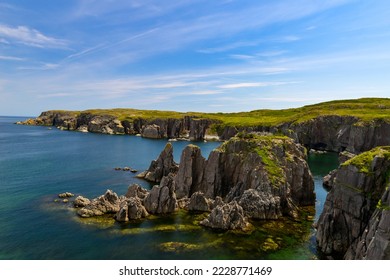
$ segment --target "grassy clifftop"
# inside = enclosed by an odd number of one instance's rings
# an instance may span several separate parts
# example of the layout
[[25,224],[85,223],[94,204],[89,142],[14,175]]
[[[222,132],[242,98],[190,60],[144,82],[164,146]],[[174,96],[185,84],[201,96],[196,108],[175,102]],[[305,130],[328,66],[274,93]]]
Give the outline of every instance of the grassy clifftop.
[[248,112],[230,113],[208,113],[190,112],[184,113],[180,112],[151,110],[123,109],[98,109],[82,111],[72,111],[76,114],[87,113],[102,115],[111,115],[116,117],[120,120],[133,120],[138,118],[149,119],[147,120],[159,118],[165,119],[168,118],[182,118],[185,116],[191,116],[197,118],[206,118],[220,121],[223,125],[236,126],[271,126],[289,122],[295,122],[299,123],[319,116],[326,115],[351,116],[358,118],[363,122],[368,122],[375,119],[381,119],[390,121],[390,98],[361,98],[363,99],[343,100],[333,101],[310,105],[298,108],[285,109],[281,110],[257,110]]

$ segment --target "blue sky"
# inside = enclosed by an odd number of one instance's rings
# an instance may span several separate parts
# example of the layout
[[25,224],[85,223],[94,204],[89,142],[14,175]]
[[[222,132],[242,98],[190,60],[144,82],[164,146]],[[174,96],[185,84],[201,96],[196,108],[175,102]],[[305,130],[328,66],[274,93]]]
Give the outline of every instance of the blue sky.
[[290,108],[329,100],[365,97],[390,97],[390,2],[386,0],[365,1],[351,0],[223,0],[219,1],[195,0],[168,1],[148,0],[61,0],[56,1],[30,0],[0,1],[0,115],[37,115],[42,111],[51,109],[128,108],[216,112],[246,111],[264,108]]

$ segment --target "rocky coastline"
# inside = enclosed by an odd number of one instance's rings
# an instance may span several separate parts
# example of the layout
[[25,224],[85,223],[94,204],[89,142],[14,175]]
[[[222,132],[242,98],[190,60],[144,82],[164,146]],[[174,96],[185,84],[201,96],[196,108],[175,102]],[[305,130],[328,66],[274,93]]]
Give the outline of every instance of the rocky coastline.
[[[329,190],[323,211],[315,225],[317,247],[322,259],[390,259],[390,121],[386,111],[388,107],[380,105],[385,117],[374,117],[365,120],[353,115],[322,114],[298,121],[284,121],[271,125],[232,125],[217,118],[190,115],[168,118],[148,118],[136,117],[121,121],[117,116],[87,112],[53,111],[44,112],[37,118],[18,123],[28,125],[55,126],[60,129],[94,133],[135,135],[155,139],[167,138],[174,142],[178,139],[201,141],[208,139],[226,141],[205,159],[196,145],[188,145],[182,152],[180,164],[174,162],[172,145],[168,143],[157,159],[152,161],[149,168],[136,176],[155,184],[150,191],[136,185],[130,186],[126,195],[119,196],[110,190],[93,200],[80,196],[73,198],[69,196],[60,197],[66,202],[72,200],[79,216],[84,218],[109,214],[119,222],[142,219],[152,215],[166,215],[182,209],[189,212],[208,213],[198,224],[214,229],[249,231],[253,220],[277,220],[282,218],[297,219],[302,207],[315,205],[313,179],[306,161],[306,149],[316,152],[339,152],[340,167],[330,172],[324,179],[324,185]],[[136,172],[130,168],[125,170]]]
[[130,186],[126,194],[121,196],[108,189],[105,194],[91,200],[81,196],[76,197],[73,202],[79,216],[85,218],[110,214],[119,222],[126,222],[133,219],[141,219],[151,215],[161,215],[173,213],[181,209],[191,212],[208,212],[208,216],[198,224],[207,227],[224,230],[251,230],[250,220],[274,220],[283,217],[297,218],[301,207],[315,204],[314,183],[309,168],[306,162],[306,150],[290,138],[278,136],[251,134],[246,134],[241,137],[234,137],[213,151],[206,160],[196,145],[189,145],[183,150],[180,165],[174,162],[172,145],[168,142],[166,146],[157,159],[152,162],[147,170],[137,176],[156,183],[151,190],[147,190],[136,184]]
[[[80,112],[70,111],[43,111],[39,117],[20,122],[17,124],[48,126],[54,126],[60,129],[95,133],[127,135],[138,135],[146,138],[159,139],[165,138],[174,140],[179,139],[199,141],[210,140],[227,140],[239,133],[261,132],[287,136],[309,149],[338,152],[346,151],[354,154],[358,154],[376,147],[390,145],[390,117],[374,117],[377,112],[385,113],[388,108],[384,105],[379,105],[373,109],[369,104],[365,103],[356,108],[346,109],[348,114],[339,115],[331,110],[333,106],[339,109],[343,107],[337,103],[329,107],[325,114],[313,113],[313,109],[306,114],[313,114],[313,118],[301,114],[299,119],[288,120],[284,117],[278,117],[279,112],[275,111],[274,124],[265,123],[258,125],[246,123],[243,115],[236,119],[238,125],[232,125],[229,120],[233,117],[227,114],[223,118],[221,114],[182,114],[173,112],[163,117],[153,117],[154,111],[150,112],[147,118],[140,113],[115,115],[115,109],[111,113],[105,112],[84,111]],[[366,115],[373,114],[371,118],[365,120],[354,115],[354,111],[368,110]],[[257,122],[262,123],[260,116]],[[318,103],[318,111],[322,108]],[[296,110],[303,110],[304,107]]]

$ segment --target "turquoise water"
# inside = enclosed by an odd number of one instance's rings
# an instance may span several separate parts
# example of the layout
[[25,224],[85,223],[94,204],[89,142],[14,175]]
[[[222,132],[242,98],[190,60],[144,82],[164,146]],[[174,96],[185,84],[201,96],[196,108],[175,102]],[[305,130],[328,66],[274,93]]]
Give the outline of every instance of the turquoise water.
[[[166,140],[154,140],[131,136],[117,136],[61,131],[44,127],[20,126],[12,124],[25,118],[0,117],[0,259],[229,259],[308,258],[315,256],[315,248],[312,237],[311,222],[303,225],[297,225],[290,221],[272,223],[255,223],[255,228],[251,234],[246,234],[231,232],[216,232],[201,227],[197,224],[203,215],[190,215],[181,211],[176,214],[123,224],[116,223],[111,217],[95,219],[79,219],[70,205],[53,202],[57,194],[66,191],[86,196],[91,198],[102,194],[109,188],[120,194],[124,194],[131,183],[138,183],[149,189],[147,182],[134,178],[134,173],[113,170],[117,166],[129,166],[140,171],[147,169],[151,161],[157,157],[167,142]],[[309,162],[316,179],[317,205],[317,217],[327,194],[319,180],[337,164],[335,155],[310,155]],[[197,142],[206,157],[219,143],[211,142],[207,143]],[[179,162],[181,151],[189,142],[173,142],[175,159]],[[292,239],[280,234],[278,228],[285,227],[280,232],[297,232],[297,226],[302,233],[296,238]],[[276,245],[268,246],[270,238]]]

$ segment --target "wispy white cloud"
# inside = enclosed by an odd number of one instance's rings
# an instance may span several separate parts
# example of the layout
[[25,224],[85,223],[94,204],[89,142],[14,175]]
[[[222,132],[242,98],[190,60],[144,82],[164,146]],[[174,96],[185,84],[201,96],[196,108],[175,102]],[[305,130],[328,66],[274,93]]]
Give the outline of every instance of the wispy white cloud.
[[60,93],[62,92],[58,93],[42,94],[37,95],[38,98],[50,98],[67,97],[71,97],[75,96],[75,94],[69,93]]
[[30,28],[26,26],[11,27],[6,25],[0,24],[0,36],[4,37],[10,40],[14,40],[16,42],[21,43],[32,46],[42,48],[65,48],[67,45],[67,41],[47,36],[35,29]]
[[38,71],[45,70],[53,70],[59,68],[60,65],[59,64],[49,63],[39,63],[39,65],[35,66],[21,66],[16,69],[23,70],[40,70]]
[[289,84],[294,83],[292,82],[246,82],[244,83],[239,83],[231,84],[219,85],[218,88],[225,89],[234,89],[245,88],[262,87],[275,86]]
[[211,48],[207,48],[198,50],[198,52],[202,53],[211,54],[215,53],[224,52],[232,50],[239,48],[246,47],[252,47],[257,45],[261,42],[260,40],[256,40],[256,41],[249,42],[251,41],[243,42],[237,42],[224,45],[217,47]]
[[22,61],[26,59],[18,57],[10,56],[1,56],[0,54],[0,60],[4,60],[15,61]]

